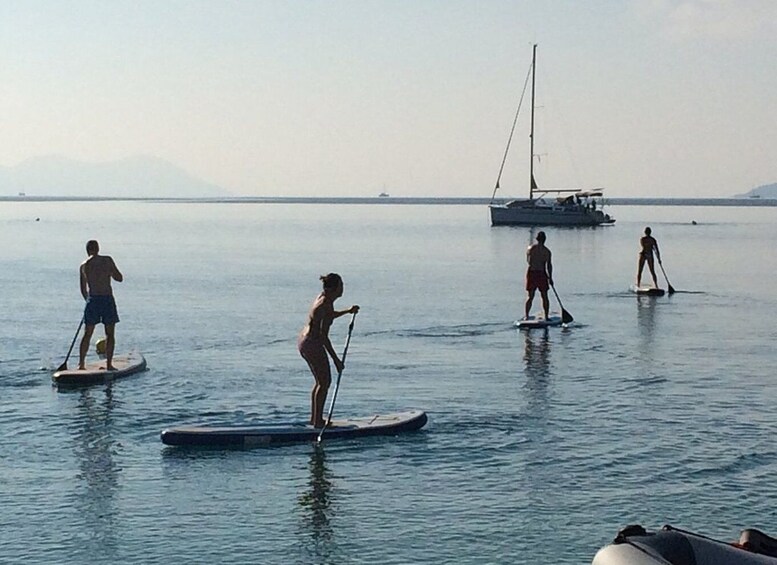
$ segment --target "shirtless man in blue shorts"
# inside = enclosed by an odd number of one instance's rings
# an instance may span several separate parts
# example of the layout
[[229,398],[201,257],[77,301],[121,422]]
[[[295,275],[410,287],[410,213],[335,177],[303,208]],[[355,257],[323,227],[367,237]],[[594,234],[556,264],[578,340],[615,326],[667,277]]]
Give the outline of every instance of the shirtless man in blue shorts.
[[95,240],[89,240],[86,245],[86,250],[89,257],[80,266],[80,285],[81,293],[86,301],[84,316],[85,331],[80,344],[79,370],[85,369],[85,359],[95,326],[99,323],[104,324],[106,339],[106,369],[115,370],[112,364],[115,342],[114,331],[115,325],[119,320],[111,285],[111,279],[122,282],[123,276],[110,256],[99,255],[99,243]]

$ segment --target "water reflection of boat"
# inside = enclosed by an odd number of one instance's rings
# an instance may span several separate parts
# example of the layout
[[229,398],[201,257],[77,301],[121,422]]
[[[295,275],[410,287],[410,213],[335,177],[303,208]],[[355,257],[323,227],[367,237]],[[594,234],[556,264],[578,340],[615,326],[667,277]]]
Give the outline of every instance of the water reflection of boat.
[[602,189],[589,190],[573,189],[539,189],[534,176],[534,126],[535,92],[536,46],[534,44],[531,68],[531,97],[529,189],[529,198],[509,201],[503,204],[496,204],[494,200],[500,185],[501,176],[515,129],[518,113],[516,113],[499,173],[489,206],[492,226],[506,225],[547,226],[551,225],[570,226],[594,226],[604,224],[613,224],[616,220],[602,211],[604,203]]

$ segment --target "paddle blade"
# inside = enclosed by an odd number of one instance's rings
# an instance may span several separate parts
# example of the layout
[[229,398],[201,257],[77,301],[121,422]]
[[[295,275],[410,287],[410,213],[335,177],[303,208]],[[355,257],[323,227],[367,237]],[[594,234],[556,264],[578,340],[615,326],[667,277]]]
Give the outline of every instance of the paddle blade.
[[662,262],[658,261],[662,272],[667,283],[668,288],[668,292],[670,295],[674,293],[675,293],[675,289],[674,289],[669,281],[664,268]]
[[567,324],[571,323],[574,319],[569,312],[564,309],[563,305],[554,285],[550,285],[562,311],[562,323]]
[[54,371],[57,372],[68,370],[67,369],[67,362],[65,361]]

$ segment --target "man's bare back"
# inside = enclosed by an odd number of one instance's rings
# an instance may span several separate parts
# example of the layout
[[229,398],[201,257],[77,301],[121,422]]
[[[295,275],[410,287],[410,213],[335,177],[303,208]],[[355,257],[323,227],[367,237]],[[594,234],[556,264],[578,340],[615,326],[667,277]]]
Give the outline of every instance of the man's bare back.
[[95,254],[91,256],[80,265],[81,277],[81,288],[82,294],[85,299],[89,296],[108,296],[112,295],[111,279],[121,282],[123,277],[110,256],[103,256]]
[[536,243],[527,248],[527,261],[529,265],[528,269],[532,271],[538,271],[547,272],[547,267],[551,262],[551,251],[541,243]]

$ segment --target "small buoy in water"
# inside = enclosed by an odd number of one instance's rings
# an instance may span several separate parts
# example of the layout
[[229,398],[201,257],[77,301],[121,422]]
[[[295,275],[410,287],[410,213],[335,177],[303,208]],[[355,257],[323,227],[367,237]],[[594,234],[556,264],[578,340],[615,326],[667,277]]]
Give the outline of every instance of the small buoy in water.
[[96,342],[95,347],[96,351],[98,355],[104,355],[106,351],[106,338],[101,338]]
[[38,216],[35,221],[37,222],[41,220],[40,219]]

